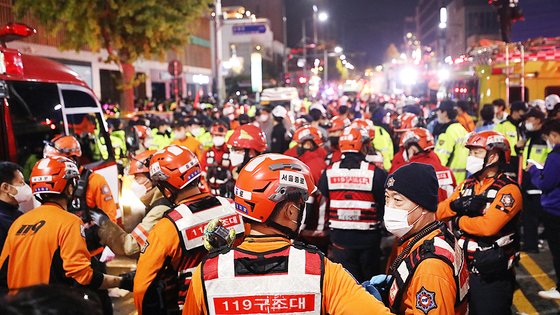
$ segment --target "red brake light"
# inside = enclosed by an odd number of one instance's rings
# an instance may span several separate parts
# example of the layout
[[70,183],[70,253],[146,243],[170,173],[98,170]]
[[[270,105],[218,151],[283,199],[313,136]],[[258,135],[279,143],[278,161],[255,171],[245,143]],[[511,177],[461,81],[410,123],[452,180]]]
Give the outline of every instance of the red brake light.
[[27,37],[36,33],[36,30],[24,24],[16,23],[10,23],[0,28],[0,40],[4,43],[16,40]]
[[19,76],[23,75],[23,67],[22,56],[20,52],[16,50],[12,49],[4,49],[4,51],[0,52],[0,74],[3,74],[15,76]]

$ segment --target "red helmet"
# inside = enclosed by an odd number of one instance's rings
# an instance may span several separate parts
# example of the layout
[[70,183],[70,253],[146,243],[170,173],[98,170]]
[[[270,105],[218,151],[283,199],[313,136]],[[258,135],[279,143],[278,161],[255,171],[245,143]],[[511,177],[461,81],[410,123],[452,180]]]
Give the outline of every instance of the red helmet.
[[299,118],[295,120],[294,124],[294,128],[297,129],[302,128],[300,127],[306,126],[310,124],[305,118]]
[[423,128],[413,128],[404,132],[401,137],[400,146],[406,148],[410,147],[408,145],[416,144],[424,151],[428,150],[433,149],[435,145],[433,136],[427,129]]
[[373,140],[375,136],[375,127],[372,121],[360,118],[358,118],[353,121],[350,126],[356,128],[365,128],[368,132],[371,141],[372,140]]
[[343,129],[351,125],[351,123],[349,119],[343,116],[334,116],[336,117],[331,118],[330,122],[331,126],[328,130],[328,132],[333,132],[345,130]]
[[279,154],[264,154],[254,158],[240,171],[234,191],[235,195],[236,211],[242,215],[258,222],[266,222],[275,208],[276,204],[284,201],[287,195],[293,193],[299,193],[304,201],[316,190],[312,174],[308,166],[299,160],[295,158]]
[[82,155],[81,146],[77,139],[73,136],[66,136],[62,135],[54,138],[44,146],[43,155],[45,158],[48,157],[62,156],[70,158],[74,156],[79,157]]
[[484,149],[488,151],[493,150],[499,150],[504,152],[506,163],[510,163],[511,151],[509,142],[505,136],[498,132],[494,131],[484,131],[476,133],[475,132],[471,133],[465,145],[465,147],[469,149],[474,148],[480,148]]
[[135,130],[139,139],[144,139],[151,135],[151,132],[149,128],[145,126],[141,125],[136,125],[132,127],[135,129]]
[[156,152],[156,150],[147,150],[143,152],[138,154],[133,157],[132,157],[128,171],[128,175],[132,175],[146,173],[150,173],[149,167],[149,163],[151,158]]
[[229,138],[227,144],[233,147],[241,148],[246,149],[253,149],[256,151],[261,153],[265,151],[267,147],[266,139],[264,134],[262,130],[258,127],[251,124],[241,125],[242,126],[237,127]]
[[150,160],[150,178],[163,193],[167,198],[174,199],[174,194],[185,187],[196,179],[200,177],[201,173],[201,168],[198,159],[190,150],[183,146],[171,145],[154,153]]
[[340,149],[342,153],[347,152],[360,152],[364,144],[370,142],[369,133],[367,129],[363,128],[351,127],[347,127],[343,132],[340,138],[339,143]]
[[213,136],[225,136],[228,130],[225,124],[221,122],[217,122],[213,124],[211,128],[210,133]]
[[396,120],[393,121],[393,125],[395,133],[396,132],[403,132],[407,130],[418,126],[419,125],[419,121],[418,116],[412,113],[404,113],[400,115],[399,115]]
[[31,188],[34,195],[47,194],[61,194],[67,186],[69,181],[73,181],[79,177],[79,171],[75,163],[70,159],[62,156],[46,157],[38,161],[33,168],[30,177]]
[[319,146],[323,145],[323,138],[321,133],[316,127],[310,126],[303,126],[295,131],[293,138],[293,140],[299,144],[301,144],[306,141],[309,140],[313,141],[317,146]]

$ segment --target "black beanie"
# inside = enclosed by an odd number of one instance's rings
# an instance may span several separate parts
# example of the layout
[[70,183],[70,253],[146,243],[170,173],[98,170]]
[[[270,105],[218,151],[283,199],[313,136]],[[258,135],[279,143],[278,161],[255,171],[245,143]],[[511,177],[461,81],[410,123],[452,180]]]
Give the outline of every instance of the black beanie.
[[419,163],[412,163],[401,167],[388,177],[384,188],[393,190],[401,194],[428,211],[436,212],[438,201],[438,190],[439,186],[435,170],[431,165]]

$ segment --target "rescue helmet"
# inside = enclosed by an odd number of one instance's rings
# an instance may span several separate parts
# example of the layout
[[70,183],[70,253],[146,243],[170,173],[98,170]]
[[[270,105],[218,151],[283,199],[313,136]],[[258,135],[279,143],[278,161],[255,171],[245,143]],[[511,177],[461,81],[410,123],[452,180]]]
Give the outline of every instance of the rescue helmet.
[[228,130],[226,126],[223,122],[215,122],[212,126],[210,132],[211,135],[214,136],[225,136]]
[[339,145],[342,153],[349,152],[360,152],[365,144],[371,141],[368,130],[364,128],[354,127],[347,127],[343,132],[340,138]]
[[227,144],[233,147],[247,149],[252,149],[256,151],[261,153],[265,151],[267,147],[266,139],[263,131],[258,127],[254,125],[250,124],[245,124],[247,125],[242,125],[236,128],[228,139]]
[[298,159],[280,154],[269,153],[257,156],[241,169],[240,173],[235,185],[234,194],[235,207],[237,212],[245,217],[258,222],[267,222],[274,210],[276,205],[281,202],[287,200],[294,200],[291,198],[300,197],[305,202],[310,195],[315,192],[316,187],[309,167]]
[[175,145],[170,145],[161,150],[155,152],[151,158],[149,167],[151,181],[161,190],[165,197],[174,202],[177,192],[196,180],[201,176],[201,168],[197,157],[187,147]]
[[430,150],[434,148],[435,144],[433,135],[427,129],[423,128],[411,128],[403,133],[401,137],[400,146],[405,148],[405,149],[414,144],[424,151]]
[[73,160],[63,156],[49,156],[38,161],[33,168],[30,177],[30,183],[33,194],[37,197],[43,194],[62,194],[70,182],[73,185],[80,174],[77,166]]
[[350,126],[351,122],[349,119],[343,116],[334,116],[330,121],[330,128],[328,129],[328,133],[329,132],[343,131],[346,127]]
[[316,146],[320,146],[324,144],[323,138],[321,133],[316,127],[310,126],[303,126],[296,130],[293,137],[293,140],[299,144],[303,144],[306,141],[311,140]]
[[471,133],[465,145],[465,147],[469,149],[474,148],[481,148],[487,151],[496,150],[502,151],[505,157],[506,163],[510,163],[511,151],[509,142],[505,136],[498,132],[489,130],[491,131],[475,132]]
[[59,135],[46,144],[43,151],[43,157],[45,158],[49,157],[62,156],[69,158],[75,157],[79,157],[82,155],[81,146],[77,139],[73,136]]
[[368,132],[368,133],[370,140],[373,140],[375,136],[375,127],[372,121],[361,118],[360,118],[353,120],[350,126],[352,127],[361,128],[365,128]]
[[403,132],[409,129],[416,127],[418,127],[419,123],[419,121],[418,116],[412,113],[406,113],[400,114],[393,122],[393,127],[395,132]]
[[128,175],[143,174],[150,174],[149,164],[151,158],[157,150],[147,150],[132,157],[128,171]]
[[557,103],[560,103],[560,96],[559,96],[556,94],[549,94],[545,99],[545,104],[546,108],[548,111],[552,111]]
[[133,128],[134,128],[139,139],[144,139],[150,136],[151,134],[151,130],[147,126],[141,125],[134,125]]

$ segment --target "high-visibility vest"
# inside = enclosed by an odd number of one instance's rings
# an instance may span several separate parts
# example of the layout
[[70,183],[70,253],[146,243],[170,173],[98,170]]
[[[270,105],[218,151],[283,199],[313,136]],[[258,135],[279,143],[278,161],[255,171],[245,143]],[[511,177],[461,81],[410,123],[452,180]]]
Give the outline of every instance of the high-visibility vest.
[[506,120],[494,126],[494,131],[500,132],[503,136],[507,138],[509,142],[511,151],[511,156],[517,156],[517,154],[515,146],[518,142],[520,138],[519,130],[518,129],[511,121],[507,120]]
[[317,251],[312,251],[294,244],[274,251],[257,253],[233,249],[229,251],[207,259],[201,265],[204,294],[209,314],[321,314],[322,304],[322,284],[324,257]]
[[373,187],[375,165],[362,161],[359,169],[350,169],[340,168],[340,162],[333,163],[326,171],[327,180],[329,192],[329,228],[334,229],[357,230],[373,230],[379,228],[380,220],[374,195],[372,191]]
[[460,247],[457,241],[443,223],[440,223],[438,228],[441,232],[432,239],[426,240],[406,257],[402,261],[393,273],[393,277],[389,285],[388,299],[389,305],[394,312],[398,312],[400,307],[405,290],[413,277],[415,271],[419,264],[426,259],[434,258],[442,260],[452,268],[457,290],[455,305],[457,306],[464,302],[469,289],[469,275],[462,249]]
[[385,170],[389,170],[391,168],[391,164],[394,157],[394,151],[393,142],[389,133],[382,127],[377,125],[373,128],[375,128],[375,136],[372,143],[375,149],[381,153],[383,157],[383,163]]
[[[178,303],[182,305],[195,268],[200,263],[200,259],[192,259],[189,254],[189,251],[203,248],[203,240],[204,230],[207,224],[215,218],[219,218],[225,228],[234,229],[237,235],[244,234],[244,229],[243,220],[234,209],[233,202],[225,198],[214,196],[208,196],[207,198],[195,200],[191,203],[181,204],[172,210],[166,213],[165,217],[172,221],[176,228],[180,240],[180,244],[182,248],[183,258],[178,269]],[[192,256],[198,257],[197,254]]]

